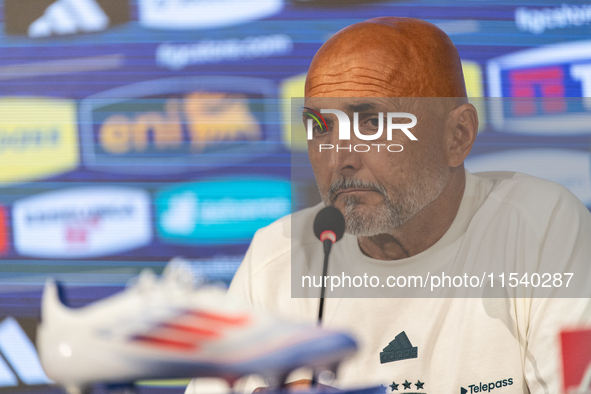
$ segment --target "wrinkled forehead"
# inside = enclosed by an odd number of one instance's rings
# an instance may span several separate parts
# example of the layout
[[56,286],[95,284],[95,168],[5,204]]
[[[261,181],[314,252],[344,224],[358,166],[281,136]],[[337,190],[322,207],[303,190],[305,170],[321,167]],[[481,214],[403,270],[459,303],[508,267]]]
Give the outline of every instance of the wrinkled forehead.
[[335,51],[333,47],[325,51],[319,51],[311,65],[307,77],[305,91],[307,97],[398,97],[413,96],[419,86],[425,83],[419,80],[425,78],[425,73],[421,71],[421,67],[412,67],[413,60],[407,56],[397,56],[396,52],[386,47],[379,47],[374,44],[367,46],[359,46],[355,52],[349,52]]
[[420,21],[402,23],[397,28],[373,23],[362,23],[351,26],[337,33],[322,46],[313,59],[308,72],[305,88],[305,97],[466,97],[461,65],[457,51],[449,38],[435,27]]

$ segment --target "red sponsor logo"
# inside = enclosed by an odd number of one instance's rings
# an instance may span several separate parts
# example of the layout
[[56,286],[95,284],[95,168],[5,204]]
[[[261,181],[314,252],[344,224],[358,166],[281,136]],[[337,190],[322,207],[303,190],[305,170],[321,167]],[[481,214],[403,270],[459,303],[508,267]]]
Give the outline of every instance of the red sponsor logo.
[[564,393],[568,394],[573,393],[588,393],[591,387],[591,329],[581,329],[583,330],[563,331],[561,335],[563,372]]
[[[543,111],[547,113],[566,112],[566,101],[562,100],[558,100],[555,98],[565,97],[565,88],[563,83],[564,75],[562,67],[554,66],[521,70],[514,70],[510,72],[509,77],[511,84],[510,93],[512,97],[536,97],[536,89],[539,89],[542,97],[552,99],[543,99],[542,104]],[[516,115],[532,115],[536,114],[535,102],[531,100],[520,102],[518,101],[514,103],[514,111]]]

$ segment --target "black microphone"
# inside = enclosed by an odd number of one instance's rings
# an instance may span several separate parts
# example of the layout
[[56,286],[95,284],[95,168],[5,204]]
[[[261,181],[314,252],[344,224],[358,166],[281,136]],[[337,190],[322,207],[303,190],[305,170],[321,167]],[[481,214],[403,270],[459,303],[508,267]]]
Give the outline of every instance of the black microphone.
[[329,255],[333,244],[341,239],[345,230],[345,220],[342,214],[336,207],[329,206],[322,209],[317,215],[314,222],[314,232],[318,239],[323,242],[324,250],[324,261],[323,272],[321,280],[322,284],[318,315],[318,325],[322,323],[325,289],[325,285],[324,278],[327,274]]

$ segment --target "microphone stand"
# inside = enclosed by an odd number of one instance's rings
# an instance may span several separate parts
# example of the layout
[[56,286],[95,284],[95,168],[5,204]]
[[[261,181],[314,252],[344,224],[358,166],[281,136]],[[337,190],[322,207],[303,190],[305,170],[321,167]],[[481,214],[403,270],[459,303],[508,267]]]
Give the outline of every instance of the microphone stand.
[[325,278],[327,274],[328,266],[328,261],[333,242],[329,239],[325,239],[323,242],[324,254],[323,275],[322,273],[321,282],[322,282],[320,300],[319,304],[318,317],[318,323],[319,327],[322,323],[324,305],[325,291]]
[[[324,256],[323,272],[321,279],[321,290],[318,313],[318,326],[322,325],[324,307],[324,303],[326,287],[325,279],[327,276],[329,255],[333,244],[343,237],[346,225],[345,220],[341,212],[336,208],[332,206],[327,206],[318,212],[314,221],[313,229],[316,236],[323,244]],[[318,383],[318,376],[314,370],[311,383],[315,387]]]
[[[319,327],[322,323],[324,305],[325,293],[325,278],[327,274],[328,266],[329,255],[332,247],[333,242],[329,239],[325,239],[323,242],[324,256],[323,271],[321,279],[322,284],[321,288],[321,292],[319,305],[318,316],[318,323]],[[316,374],[317,373],[313,373],[311,384],[312,388],[318,384],[318,378]]]

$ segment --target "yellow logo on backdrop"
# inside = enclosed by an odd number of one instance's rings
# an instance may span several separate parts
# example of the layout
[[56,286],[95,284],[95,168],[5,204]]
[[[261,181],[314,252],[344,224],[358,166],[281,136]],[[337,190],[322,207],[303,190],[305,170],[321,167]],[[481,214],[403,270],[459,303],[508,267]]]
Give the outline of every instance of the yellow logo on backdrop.
[[282,101],[282,115],[283,113],[282,124],[283,128],[282,135],[283,142],[286,147],[298,151],[307,151],[307,138],[303,123],[296,119],[293,123],[298,126],[301,122],[301,132],[296,132],[292,133],[291,127],[292,123],[291,114],[291,98],[304,97],[304,90],[306,74],[302,74],[284,80],[281,86],[281,90],[280,97]]
[[0,184],[28,181],[39,179],[74,169],[79,163],[78,141],[76,125],[76,106],[74,101],[61,99],[5,97],[0,100]]
[[[302,123],[301,132],[292,133],[291,106],[291,97],[304,97],[304,90],[306,74],[302,74],[284,80],[281,86],[282,111],[283,115],[282,123],[283,127],[282,139],[286,147],[298,151],[307,151],[307,140],[304,128]],[[481,67],[475,62],[469,61],[462,61],[462,66],[468,98],[483,98],[483,87]],[[486,122],[486,114],[484,106],[484,100],[470,100],[478,112],[480,123],[479,132],[483,130]],[[298,119],[294,123],[299,127]]]
[[462,66],[468,98],[476,98],[476,100],[470,100],[478,112],[479,124],[479,133],[485,128],[486,122],[486,116],[485,103],[484,99],[480,99],[483,97],[483,90],[482,73],[481,68],[478,63],[470,61],[462,61]]

